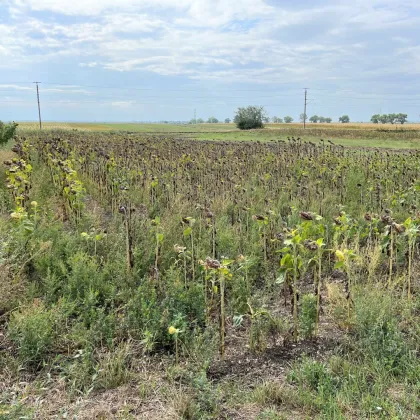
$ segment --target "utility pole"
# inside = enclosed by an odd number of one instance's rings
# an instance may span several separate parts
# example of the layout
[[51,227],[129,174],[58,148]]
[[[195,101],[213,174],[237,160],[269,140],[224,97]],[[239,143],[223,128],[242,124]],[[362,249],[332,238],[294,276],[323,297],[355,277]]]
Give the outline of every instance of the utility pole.
[[32,83],[36,84],[37,96],[38,109],[39,119],[39,125],[41,131],[42,129],[41,112],[40,105],[39,90],[39,86],[38,86],[40,82],[34,82]]
[[304,129],[306,129],[306,117],[307,101],[307,88],[305,88],[304,91],[304,113],[303,117],[304,121],[303,120],[304,125]]

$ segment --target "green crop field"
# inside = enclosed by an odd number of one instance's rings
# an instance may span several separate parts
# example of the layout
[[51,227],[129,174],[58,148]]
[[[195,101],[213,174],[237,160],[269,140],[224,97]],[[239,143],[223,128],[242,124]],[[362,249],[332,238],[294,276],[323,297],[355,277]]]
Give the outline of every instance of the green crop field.
[[17,138],[0,148],[0,419],[47,419],[52,418],[107,419],[414,419],[420,417],[420,178],[419,125],[390,127],[356,124],[311,124],[305,131],[298,124],[269,125],[262,130],[240,131],[228,124],[177,125],[153,124],[46,123],[40,132],[34,124],[20,123]]

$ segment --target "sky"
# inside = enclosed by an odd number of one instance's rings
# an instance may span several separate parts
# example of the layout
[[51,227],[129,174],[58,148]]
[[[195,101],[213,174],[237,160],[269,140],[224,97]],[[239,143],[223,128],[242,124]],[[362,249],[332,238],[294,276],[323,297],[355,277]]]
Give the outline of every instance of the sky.
[[221,120],[233,117],[238,106],[263,105],[270,116],[292,116],[296,121],[303,110],[304,88],[308,88],[308,117],[315,114],[336,119],[345,113],[354,121],[367,121],[376,113],[407,113],[410,121],[420,121],[420,0],[298,0],[290,1],[268,0],[0,0],[0,120],[36,120],[38,116],[34,81],[39,81],[42,116],[45,121],[134,121],[189,120],[195,115],[204,119],[213,116]]

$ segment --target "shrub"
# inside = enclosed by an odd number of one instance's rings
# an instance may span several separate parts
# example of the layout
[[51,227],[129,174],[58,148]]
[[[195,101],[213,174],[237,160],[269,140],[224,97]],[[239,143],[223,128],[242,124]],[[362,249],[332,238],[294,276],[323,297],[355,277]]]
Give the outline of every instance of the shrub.
[[410,354],[408,346],[403,334],[398,327],[398,321],[394,314],[394,310],[395,302],[389,294],[383,293],[376,290],[373,290],[356,296],[355,302],[354,332],[356,340],[354,344],[361,354],[370,360],[379,362],[389,370],[396,374],[404,373],[408,365]]
[[154,342],[150,341],[156,336],[160,329],[161,313],[155,289],[146,284],[140,286],[126,305],[126,318],[130,335],[137,339],[141,338],[150,340],[147,350],[152,350],[154,346]]
[[0,122],[0,146],[7,143],[7,142],[13,138],[16,133],[17,128],[18,124],[14,122],[7,124],[6,124],[1,121]]
[[306,358],[303,358],[302,362],[298,363],[287,376],[289,381],[312,391],[315,391],[325,396],[332,396],[336,394],[339,388],[339,384],[336,377],[334,378],[326,365],[317,361]]
[[14,312],[11,317],[8,327],[8,332],[11,339],[18,347],[19,355],[24,363],[31,365],[37,364],[43,361],[52,347],[55,334],[55,326],[57,319],[57,313],[53,310],[46,309],[43,304],[35,303],[33,305],[18,312]]
[[264,128],[264,121],[267,117],[263,106],[249,106],[247,107],[239,107],[237,111],[235,116],[234,121],[238,128],[242,130],[246,130],[260,128]]

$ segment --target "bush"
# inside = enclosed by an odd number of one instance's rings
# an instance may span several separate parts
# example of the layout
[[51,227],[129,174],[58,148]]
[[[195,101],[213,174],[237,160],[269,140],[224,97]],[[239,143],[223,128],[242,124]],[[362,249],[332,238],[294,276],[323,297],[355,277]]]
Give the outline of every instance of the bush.
[[8,327],[8,332],[11,339],[18,347],[18,351],[23,363],[31,365],[37,364],[43,361],[50,350],[51,350],[55,334],[55,326],[57,319],[57,314],[55,311],[46,309],[43,304],[36,303],[31,306],[20,311],[12,314]]
[[6,144],[7,142],[13,138],[16,133],[16,131],[18,124],[14,122],[7,124],[6,124],[1,121],[0,122],[0,145]]
[[137,339],[148,339],[148,343],[145,342],[147,350],[153,350],[155,344],[155,339],[161,328],[161,315],[160,308],[155,289],[146,284],[140,286],[133,294],[132,298],[128,302],[126,306],[126,315],[125,313],[128,328],[130,335]]
[[239,107],[235,116],[234,121],[238,128],[242,130],[254,129],[259,128],[264,128],[264,121],[267,117],[263,106],[249,106],[247,107]]
[[354,339],[354,344],[359,351],[369,360],[379,362],[391,372],[397,375],[403,374],[410,364],[410,354],[408,346],[403,334],[398,327],[398,319],[394,316],[395,302],[391,295],[374,290],[355,296]]
[[339,384],[338,379],[333,377],[327,366],[323,363],[304,357],[302,361],[295,366],[288,375],[288,380],[291,382],[315,392],[319,393],[325,397],[334,396],[337,392],[339,388]]

